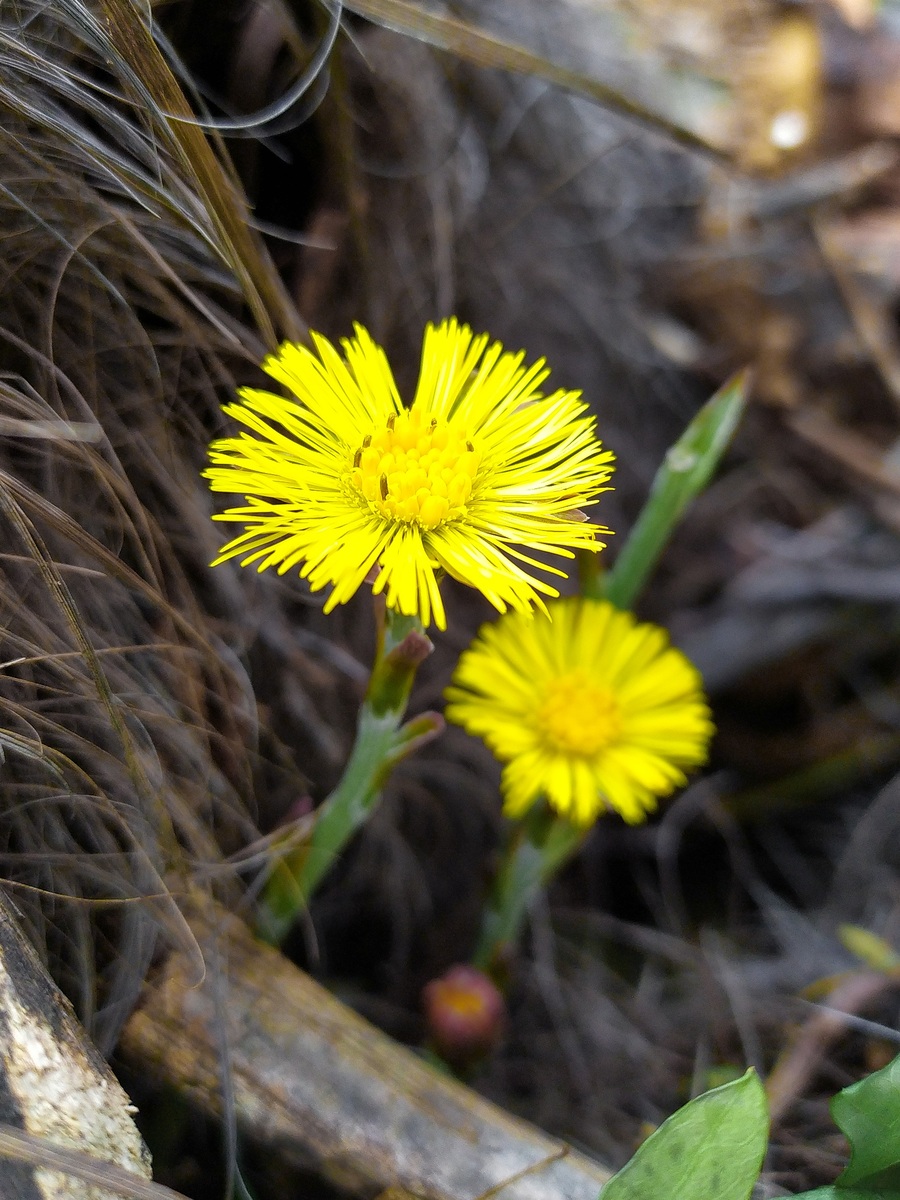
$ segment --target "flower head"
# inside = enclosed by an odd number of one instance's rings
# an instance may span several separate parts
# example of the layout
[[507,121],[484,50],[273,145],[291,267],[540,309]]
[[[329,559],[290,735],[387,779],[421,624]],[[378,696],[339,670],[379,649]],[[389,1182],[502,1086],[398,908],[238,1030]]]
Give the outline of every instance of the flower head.
[[617,811],[627,822],[638,823],[656,806],[656,799],[686,783],[685,769],[704,763],[713,728],[698,672],[680,651],[670,646],[666,631],[618,610],[608,602],[574,598],[552,602],[549,617],[539,616],[530,621],[513,612],[482,628],[473,644],[461,657],[448,690],[447,718],[482,738],[504,765],[502,781],[507,816],[520,817],[542,793],[551,806],[577,825],[588,826],[607,808]]
[[224,546],[215,562],[233,558],[283,573],[297,566],[314,591],[332,585],[325,611],[349,599],[374,571],[374,593],[384,592],[389,607],[446,626],[436,573],[441,570],[480,590],[498,610],[544,607],[540,595],[557,596],[557,589],[531,572],[536,569],[565,577],[564,572],[529,558],[520,546],[571,558],[575,549],[601,549],[596,530],[578,510],[596,500],[611,472],[613,456],[595,439],[593,419],[578,392],[557,391],[545,397],[539,389],[549,373],[543,360],[525,367],[522,353],[512,354],[453,319],[426,328],[418,387],[408,407],[401,400],[384,352],[361,326],[342,344],[343,358],[326,338],[312,334],[314,349],[287,343],[264,363],[265,371],[294,394],[292,399],[248,387],[225,411],[249,431],[213,442],[207,476],[214,491],[244,493],[247,504],[218,514],[216,519],[244,524],[245,530]]

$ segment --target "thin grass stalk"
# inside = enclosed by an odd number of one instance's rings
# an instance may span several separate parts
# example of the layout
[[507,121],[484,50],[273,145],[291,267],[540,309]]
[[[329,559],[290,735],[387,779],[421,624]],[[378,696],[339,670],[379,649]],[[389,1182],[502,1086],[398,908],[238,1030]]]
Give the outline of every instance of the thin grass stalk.
[[689,129],[648,108],[598,79],[567,68],[527,49],[491,34],[464,20],[427,10],[406,0],[344,0],[345,8],[389,29],[415,38],[477,66],[505,70],[543,80],[567,91],[585,96],[609,110],[668,137],[678,144],[717,160],[725,160],[726,153]]
[[176,79],[155,42],[150,29],[131,0],[100,0],[110,39],[129,66],[133,77],[122,82],[141,110],[150,98],[167,125],[185,166],[191,171],[216,230],[229,265],[234,272],[259,328],[270,349],[275,349],[281,338],[299,339],[306,331],[258,235],[251,227],[249,210],[233,180],[229,177],[200,128]]

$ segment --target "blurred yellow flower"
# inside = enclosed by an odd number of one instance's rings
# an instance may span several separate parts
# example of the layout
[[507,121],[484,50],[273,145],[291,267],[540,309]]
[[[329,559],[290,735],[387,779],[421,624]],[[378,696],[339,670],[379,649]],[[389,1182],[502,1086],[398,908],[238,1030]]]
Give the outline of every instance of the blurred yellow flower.
[[249,387],[224,411],[250,431],[212,443],[207,477],[214,491],[244,494],[247,504],[219,513],[215,519],[242,523],[247,528],[223,547],[215,563],[234,558],[283,573],[297,566],[314,591],[332,584],[325,611],[350,599],[370,574],[391,609],[447,627],[436,572],[442,570],[482,592],[500,612],[544,607],[540,595],[556,596],[558,591],[525,567],[565,577],[565,573],[527,556],[518,546],[571,558],[575,549],[600,550],[597,531],[578,510],[595,502],[612,470],[613,457],[594,436],[595,423],[578,392],[557,391],[544,397],[539,389],[549,373],[543,360],[524,367],[523,358],[452,319],[426,329],[418,388],[408,408],[401,401],[386,356],[362,326],[342,344],[343,358],[326,338],[312,334],[314,350],[288,343],[263,363],[266,372],[293,393],[293,400]]
[[460,659],[447,693],[447,717],[481,738],[505,765],[502,776],[505,814],[519,818],[543,794],[552,807],[576,825],[589,826],[606,808],[618,812],[628,823],[639,823],[656,807],[656,799],[686,783],[685,769],[704,763],[713,727],[699,674],[682,653],[670,645],[666,632],[602,601],[573,598],[550,603],[548,615],[527,619],[514,612],[483,628]]

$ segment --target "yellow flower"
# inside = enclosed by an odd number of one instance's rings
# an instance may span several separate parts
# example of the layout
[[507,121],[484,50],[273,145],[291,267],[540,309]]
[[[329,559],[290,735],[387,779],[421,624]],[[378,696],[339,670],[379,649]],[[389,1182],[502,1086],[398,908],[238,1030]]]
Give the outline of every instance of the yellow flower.
[[572,598],[551,603],[548,616],[527,620],[514,612],[483,628],[461,657],[447,692],[447,717],[481,738],[505,765],[502,778],[506,815],[519,818],[543,794],[552,807],[578,826],[589,826],[606,808],[617,811],[629,823],[640,823],[656,806],[656,799],[686,783],[685,769],[704,763],[713,727],[698,672],[680,651],[670,646],[665,630],[617,610],[609,602]]
[[426,328],[419,381],[411,405],[403,405],[384,352],[361,326],[342,344],[343,358],[327,339],[313,333],[314,352],[299,344],[286,344],[263,364],[266,372],[293,393],[293,400],[249,387],[225,411],[250,431],[212,443],[207,477],[214,491],[245,494],[247,505],[222,512],[216,519],[245,524],[246,530],[223,547],[215,563],[234,557],[282,573],[296,567],[314,591],[332,585],[325,611],[350,599],[374,570],[374,593],[384,592],[389,608],[447,627],[436,574],[439,569],[480,590],[498,610],[544,607],[539,594],[557,596],[557,590],[525,568],[535,568],[565,577],[564,572],[534,560],[516,546],[572,558],[574,549],[600,550],[594,527],[577,510],[595,502],[612,470],[613,456],[595,439],[594,422],[578,392],[557,391],[544,397],[539,389],[549,373],[543,360],[524,367],[522,353],[512,354],[453,319]]

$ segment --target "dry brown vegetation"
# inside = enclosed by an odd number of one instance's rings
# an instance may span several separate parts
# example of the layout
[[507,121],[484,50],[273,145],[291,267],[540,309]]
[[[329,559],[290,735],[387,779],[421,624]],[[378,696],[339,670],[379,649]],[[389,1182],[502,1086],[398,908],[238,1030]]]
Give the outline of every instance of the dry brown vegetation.
[[[31,937],[103,1052],[110,1056],[146,982],[173,951],[203,957],[185,912],[199,892],[247,915],[272,830],[326,794],[346,756],[373,638],[365,600],[327,618],[300,582],[208,565],[220,540],[200,470],[235,385],[255,381],[263,352],[310,326],[340,337],[359,319],[387,346],[408,386],[423,322],[451,313],[551,361],[556,381],[586,392],[620,464],[605,521],[626,532],[667,445],[730,368],[755,367],[754,403],[724,471],[688,515],[643,603],[705,671],[720,731],[710,772],[640,830],[605,821],[532,919],[516,974],[507,1041],[471,1082],[486,1095],[614,1166],[684,1097],[748,1062],[769,1076],[778,1112],[768,1179],[791,1191],[834,1178],[844,1150],[827,1117],[825,1096],[893,1055],[898,1037],[896,976],[887,957],[873,978],[838,933],[849,922],[897,944],[900,723],[900,529],[898,296],[900,34],[862,1],[785,8],[773,3],[464,2],[445,8],[360,0],[339,13],[312,1],[165,0],[13,0],[0,11],[0,865]],[[494,763],[456,730],[401,767],[378,815],[337,868],[287,952],[398,1040],[419,1042],[421,985],[469,952],[501,825]],[[217,1195],[233,1144],[131,1065],[127,1070],[162,1181],[196,1198]],[[451,623],[413,696],[413,710],[437,706],[450,666],[488,610],[475,595],[450,587]],[[242,1161],[257,1200],[295,1193],[299,1178],[249,1141]],[[824,1016],[810,1001],[851,1009],[854,1020]]]

